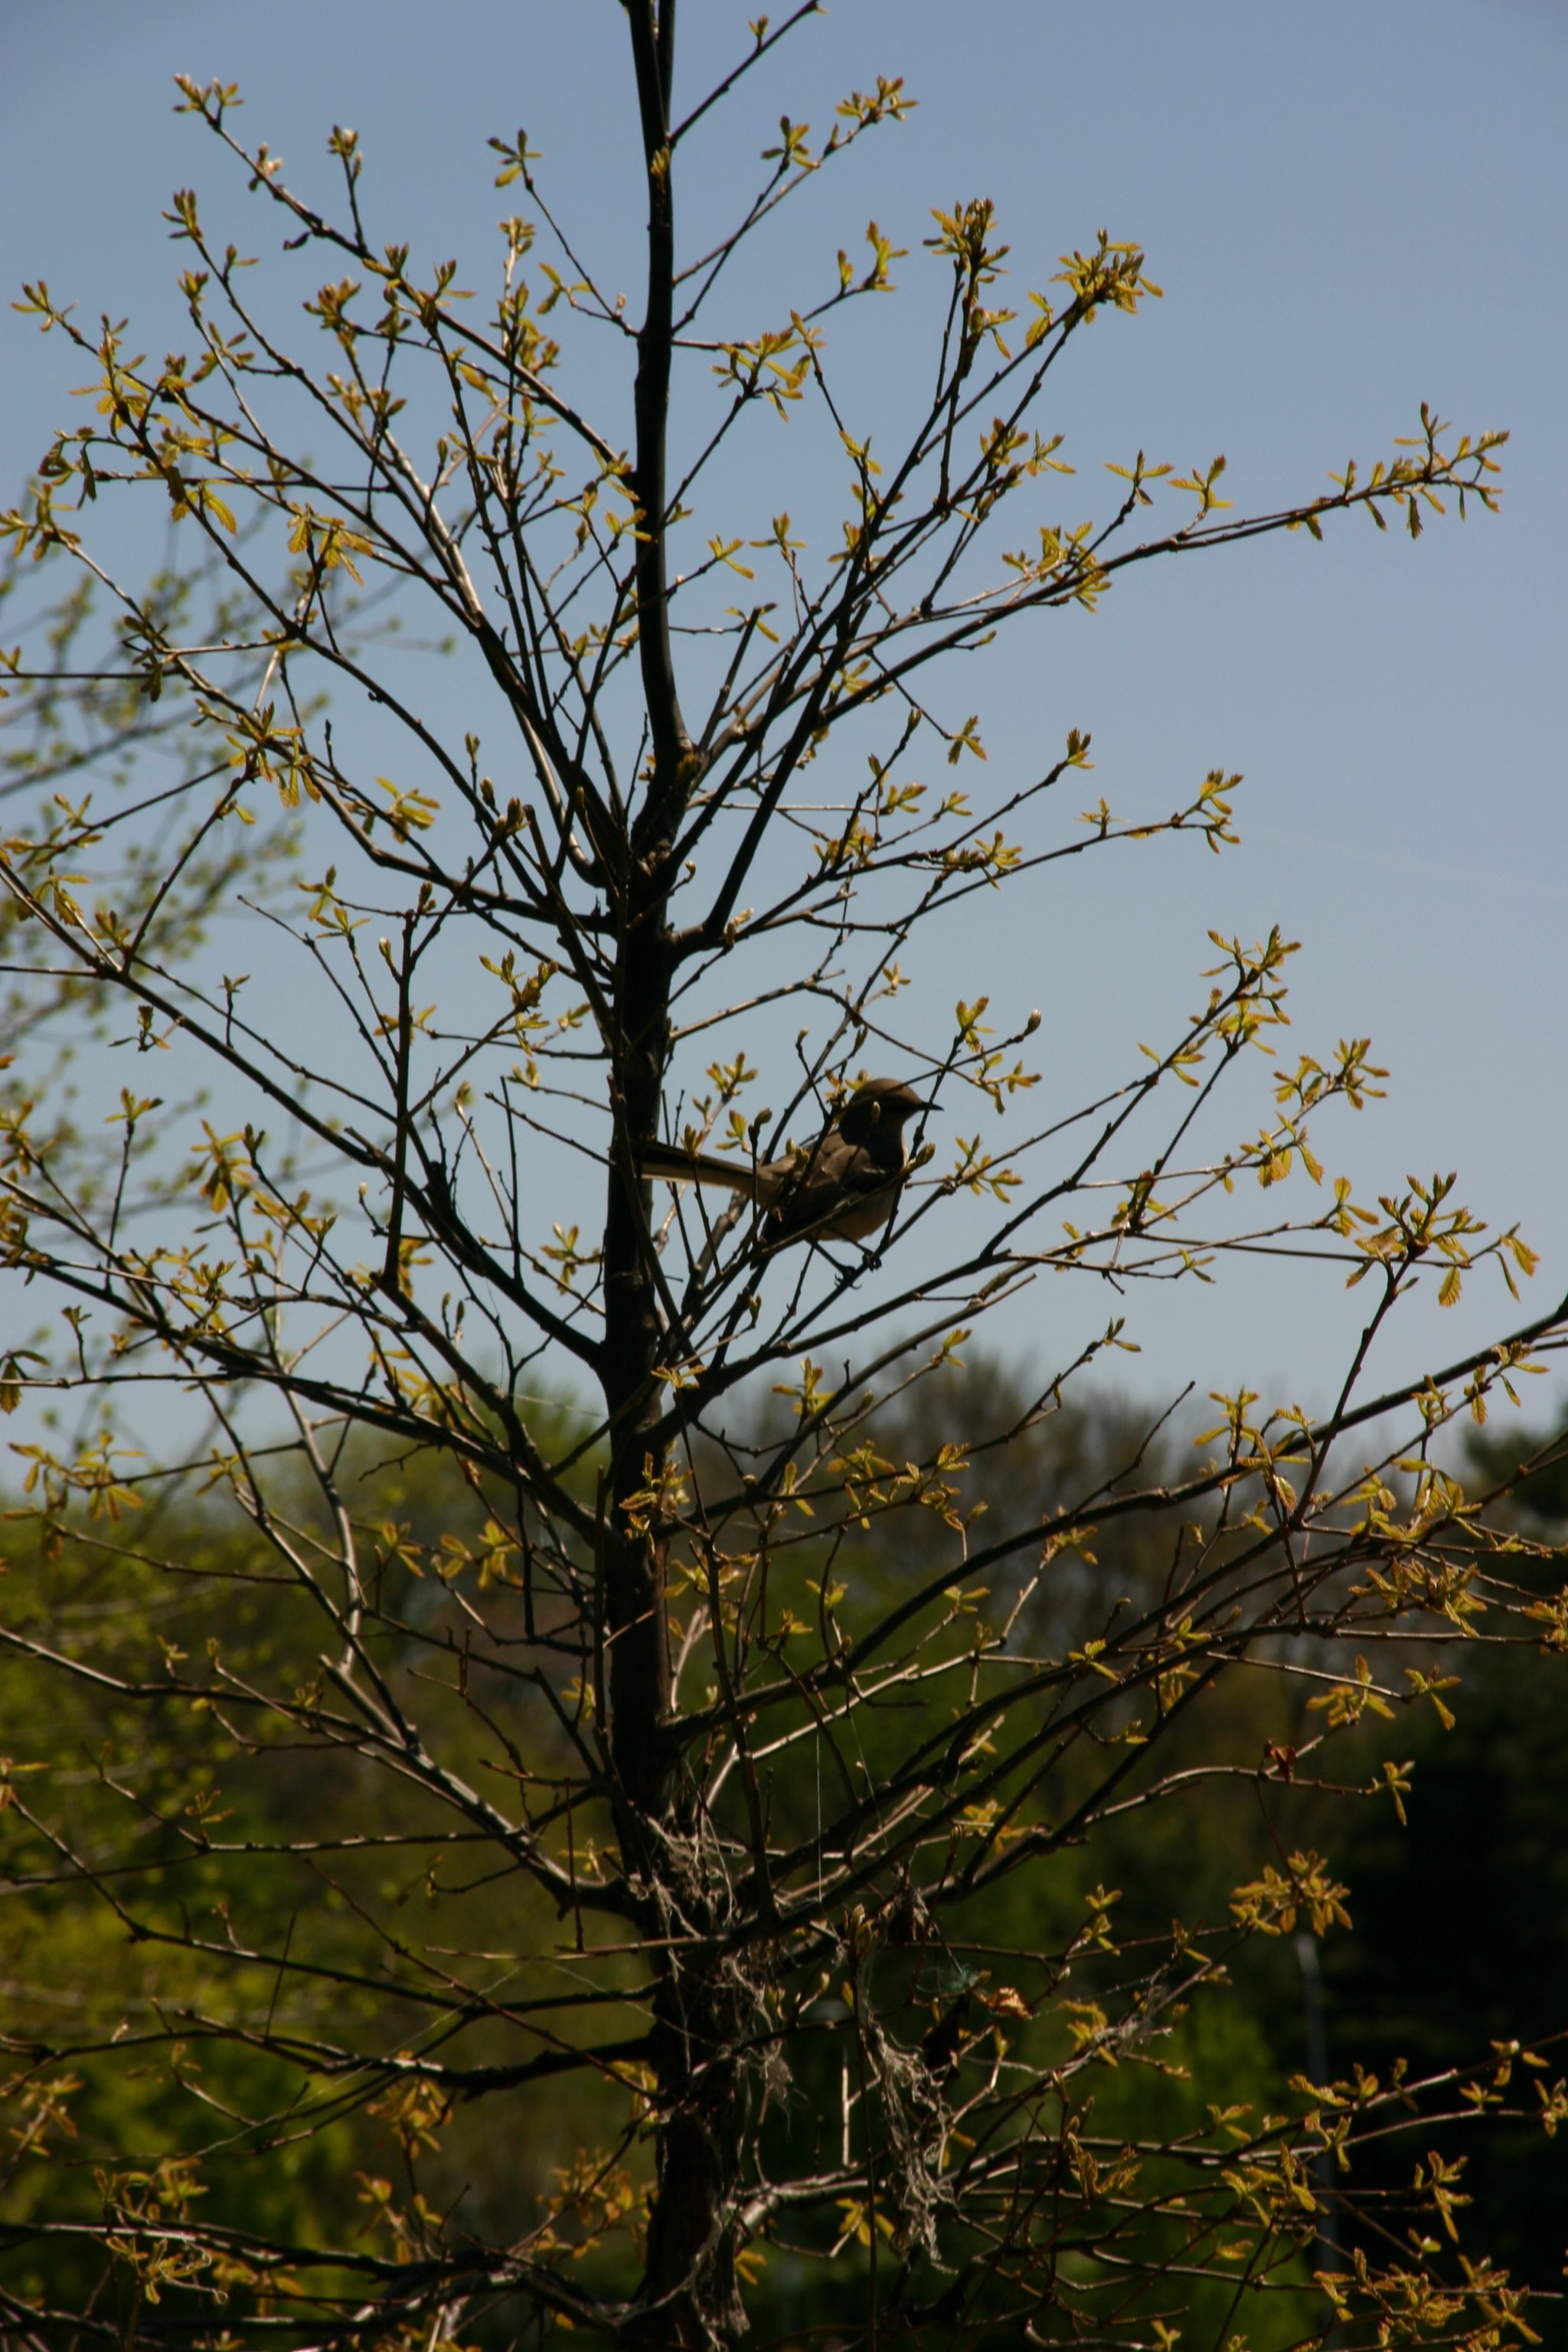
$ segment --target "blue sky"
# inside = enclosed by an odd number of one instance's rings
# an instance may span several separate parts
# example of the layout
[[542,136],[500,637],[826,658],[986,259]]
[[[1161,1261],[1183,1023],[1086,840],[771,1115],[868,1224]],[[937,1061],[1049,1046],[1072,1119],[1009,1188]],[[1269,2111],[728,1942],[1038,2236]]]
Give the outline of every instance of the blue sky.
[[[846,0],[793,40],[755,106],[704,149],[682,218],[700,225],[784,107],[821,125],[841,89],[900,72],[921,104],[907,127],[867,144],[835,193],[815,190],[763,266],[809,274],[874,215],[918,270],[930,205],[988,193],[1013,243],[1019,292],[1100,228],[1142,243],[1166,298],[1135,326],[1096,325],[1054,416],[1096,502],[1100,464],[1143,448],[1184,468],[1223,451],[1238,508],[1313,493],[1331,467],[1384,455],[1426,399],[1465,427],[1508,426],[1503,515],[1436,526],[1417,546],[1357,522],[1316,549],[1299,538],[1160,569],[1119,588],[1092,623],[1073,618],[971,670],[995,781],[1076,724],[1094,732],[1095,785],[1119,811],[1164,813],[1213,766],[1243,770],[1239,849],[1222,861],[1158,851],[1038,897],[985,934],[938,939],[926,982],[942,1001],[989,985],[1000,1005],[1042,1008],[1047,1087],[1079,1093],[1172,1006],[1195,1002],[1208,929],[1297,938],[1293,1043],[1315,1049],[1368,1031],[1393,1074],[1387,1101],[1319,1137],[1321,1156],[1367,1191],[1458,1167],[1462,1197],[1494,1223],[1518,1219],[1543,1257],[1529,1307],[1568,1291],[1568,821],[1564,802],[1568,500],[1564,295],[1568,289],[1568,15],[1552,0],[1380,0],[1380,5],[984,0],[955,7]],[[360,130],[380,233],[463,257],[465,283],[489,285],[500,211],[486,138],[526,124],[550,191],[608,278],[635,294],[637,195],[621,159],[631,94],[614,0],[237,5],[17,0],[0,35],[0,212],[7,273],[137,321],[142,345],[178,336],[163,206],[186,183],[256,236],[214,142],[170,110],[176,70],[240,81],[247,132],[284,154],[291,181],[329,195],[324,141],[334,121]],[[1292,1270],[1256,1265],[1215,1290],[1138,1302],[1139,1386],[1251,1384],[1325,1402],[1362,1300]],[[42,449],[80,369],[11,313],[0,326],[7,498]],[[1501,1285],[1485,1282],[1451,1313],[1415,1312],[1380,1369],[1387,1381],[1482,1342],[1508,1316]],[[684,0],[685,96],[745,43],[743,8]],[[903,325],[880,321],[845,348],[851,388],[869,411],[915,359]],[[1055,1354],[1054,1303],[1037,1290],[1004,1336],[1042,1362]]]

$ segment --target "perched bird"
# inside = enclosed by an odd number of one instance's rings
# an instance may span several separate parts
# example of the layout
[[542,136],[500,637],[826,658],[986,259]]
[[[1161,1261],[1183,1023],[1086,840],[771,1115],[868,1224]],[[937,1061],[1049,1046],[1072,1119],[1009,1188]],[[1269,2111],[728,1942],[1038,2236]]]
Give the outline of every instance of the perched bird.
[[903,1124],[930,1105],[903,1080],[874,1077],[859,1087],[840,1104],[815,1142],[763,1163],[726,1159],[654,1142],[643,1152],[643,1175],[721,1187],[757,1202],[765,1211],[761,1235],[762,1246],[770,1250],[796,1241],[861,1240],[880,1231],[896,1207],[909,1167]]

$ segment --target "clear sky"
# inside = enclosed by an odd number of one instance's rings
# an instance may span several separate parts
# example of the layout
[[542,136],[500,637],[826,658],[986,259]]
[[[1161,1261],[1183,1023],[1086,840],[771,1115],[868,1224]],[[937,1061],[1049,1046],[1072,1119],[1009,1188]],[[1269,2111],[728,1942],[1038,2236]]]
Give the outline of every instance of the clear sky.
[[[1321,0],[1305,8],[1249,0],[844,0],[789,44],[766,97],[822,125],[838,91],[900,72],[921,106],[905,129],[871,142],[834,199],[797,215],[803,253],[826,253],[873,214],[917,268],[929,205],[983,192],[995,198],[1025,286],[1100,227],[1142,243],[1166,299],[1137,327],[1099,323],[1063,396],[1069,454],[1089,478],[1142,447],[1184,468],[1225,451],[1238,508],[1311,494],[1345,458],[1383,456],[1426,400],[1465,427],[1509,426],[1503,516],[1437,526],[1416,546],[1356,521],[1316,549],[1300,537],[1160,570],[1118,589],[1093,623],[1075,619],[971,673],[995,775],[1078,725],[1093,730],[1099,791],[1121,812],[1164,813],[1214,765],[1244,771],[1240,849],[1222,861],[1158,850],[1043,893],[986,935],[939,940],[935,989],[1041,1006],[1047,1084],[1073,1094],[1196,992],[1209,927],[1256,938],[1276,920],[1297,940],[1294,1042],[1314,1049],[1369,1030],[1393,1074],[1387,1102],[1320,1136],[1321,1156],[1369,1190],[1448,1167],[1480,1215],[1521,1225],[1543,1258],[1528,1308],[1568,1291],[1568,813],[1565,809],[1568,426],[1568,10],[1552,0]],[[331,194],[323,142],[334,121],[360,130],[381,233],[464,257],[464,282],[489,287],[500,210],[486,138],[526,125],[550,188],[612,280],[635,289],[636,190],[616,161],[631,95],[615,0],[271,1],[263,9],[219,0],[12,0],[0,21],[0,218],[6,273],[143,323],[138,348],[178,336],[163,208],[174,186],[192,183],[256,233],[213,142],[170,110],[176,70],[242,83],[246,132],[284,154],[291,181]],[[1251,1383],[1324,1402],[1363,1296],[1262,1265],[1207,1295],[1186,1286],[1140,1306],[1141,1385]],[[6,499],[40,453],[80,369],[10,313],[0,325]],[[1388,1380],[1479,1344],[1507,1319],[1501,1285],[1484,1282],[1453,1313],[1415,1315],[1382,1369]],[[744,8],[684,0],[685,91],[744,44]],[[1040,1361],[1053,1356],[1050,1293],[1037,1289],[1004,1335]],[[892,331],[858,360],[868,401],[904,356]],[[709,148],[713,184],[759,144],[755,109],[735,145]]]

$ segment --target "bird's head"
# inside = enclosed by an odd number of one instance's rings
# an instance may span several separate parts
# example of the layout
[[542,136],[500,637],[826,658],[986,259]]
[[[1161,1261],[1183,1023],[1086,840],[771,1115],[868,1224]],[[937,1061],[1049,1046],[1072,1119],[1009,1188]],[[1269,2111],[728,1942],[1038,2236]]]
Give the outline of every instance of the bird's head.
[[851,1143],[864,1139],[878,1127],[900,1128],[903,1122],[931,1106],[905,1080],[885,1077],[869,1079],[855,1089],[837,1114],[837,1123],[841,1132]]

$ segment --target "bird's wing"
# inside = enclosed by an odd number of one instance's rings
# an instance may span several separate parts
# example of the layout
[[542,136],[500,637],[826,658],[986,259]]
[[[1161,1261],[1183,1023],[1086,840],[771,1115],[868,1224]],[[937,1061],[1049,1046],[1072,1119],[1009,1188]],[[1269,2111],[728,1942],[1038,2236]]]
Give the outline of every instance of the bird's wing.
[[859,1237],[882,1223],[901,1180],[903,1160],[850,1142],[836,1132],[822,1139],[768,1220],[768,1238],[774,1243],[816,1234],[823,1237]]

